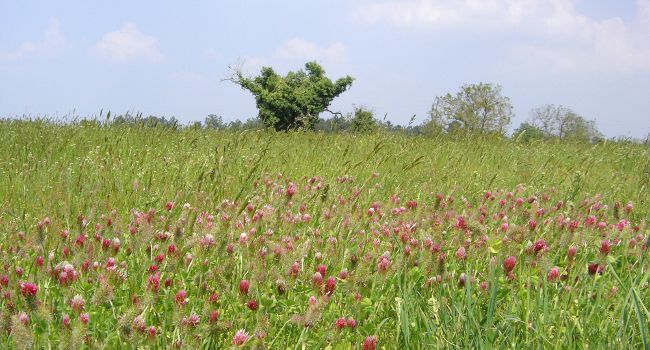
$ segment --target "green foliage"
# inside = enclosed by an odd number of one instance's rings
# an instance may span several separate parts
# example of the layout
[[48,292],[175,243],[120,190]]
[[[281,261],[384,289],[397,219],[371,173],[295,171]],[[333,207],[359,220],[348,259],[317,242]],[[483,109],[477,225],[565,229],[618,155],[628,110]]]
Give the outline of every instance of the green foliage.
[[537,127],[527,122],[523,122],[513,133],[512,138],[518,141],[528,142],[535,140],[541,140],[547,138],[548,136],[544,131]]
[[296,72],[290,72],[284,77],[276,74],[271,67],[263,67],[258,77],[246,77],[239,71],[235,71],[234,76],[228,79],[254,95],[258,111],[258,116],[267,127],[271,127],[276,130],[303,129],[312,130],[317,122],[319,114],[327,110],[332,100],[348,89],[353,81],[353,77],[347,76],[339,79],[334,82],[325,76],[325,70],[315,62],[307,62],[304,69]]
[[532,110],[530,118],[530,124],[538,129],[547,137],[555,137],[561,140],[568,140],[586,142],[593,142],[603,139],[602,135],[598,130],[594,121],[586,119],[567,107],[563,106],[558,106],[548,104]]
[[358,133],[370,133],[377,130],[377,121],[374,117],[373,111],[370,110],[362,106],[356,106],[354,109],[354,113],[351,119],[351,128],[353,132]]
[[454,95],[448,94],[436,97],[430,112],[430,130],[443,129],[450,133],[459,132],[477,133],[481,134],[492,133],[504,135],[512,117],[512,105],[508,97],[502,96],[501,92],[502,88],[498,85],[480,83],[478,84],[466,84],[462,86],[459,92]]

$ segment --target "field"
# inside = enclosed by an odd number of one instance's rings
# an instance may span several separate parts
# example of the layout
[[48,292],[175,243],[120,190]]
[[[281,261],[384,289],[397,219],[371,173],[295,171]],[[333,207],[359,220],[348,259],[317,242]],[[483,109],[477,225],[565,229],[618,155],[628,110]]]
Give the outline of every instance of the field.
[[650,148],[639,144],[604,142],[598,144],[546,142],[521,143],[493,138],[426,138],[387,133],[364,135],[248,131],[239,133],[191,129],[100,126],[93,123],[70,125],[16,121],[0,123],[0,348],[212,348],[305,349],[554,348],[640,348],[648,346],[650,291],[648,283]]

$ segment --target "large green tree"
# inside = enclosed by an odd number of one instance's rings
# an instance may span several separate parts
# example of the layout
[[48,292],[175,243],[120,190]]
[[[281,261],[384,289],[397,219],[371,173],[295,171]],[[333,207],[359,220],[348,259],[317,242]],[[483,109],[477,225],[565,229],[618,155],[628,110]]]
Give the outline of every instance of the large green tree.
[[296,129],[300,128],[312,130],[318,121],[318,117],[321,112],[327,111],[331,101],[349,88],[353,81],[353,77],[347,76],[339,79],[334,82],[325,76],[325,70],[316,62],[307,62],[304,70],[292,71],[285,76],[278,75],[270,66],[262,68],[260,75],[255,77],[248,77],[243,74],[240,69],[235,70],[233,76],[228,79],[254,95],[258,111],[258,116],[267,127],[272,127],[278,130]]
[[483,83],[477,84],[468,84],[461,86],[460,91],[454,95],[448,94],[436,97],[430,112],[431,118],[429,122],[448,132],[464,131],[474,133],[492,133],[505,134],[507,128],[513,115],[513,108],[509,98],[501,94],[502,86]]

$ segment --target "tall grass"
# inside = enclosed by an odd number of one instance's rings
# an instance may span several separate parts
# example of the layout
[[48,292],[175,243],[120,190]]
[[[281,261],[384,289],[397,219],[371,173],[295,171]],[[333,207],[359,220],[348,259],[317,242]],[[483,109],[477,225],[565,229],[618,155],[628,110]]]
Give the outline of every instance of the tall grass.
[[[650,169],[650,148],[636,144],[606,142],[595,144],[548,142],[521,143],[494,138],[427,138],[395,134],[349,135],[255,131],[236,133],[202,130],[119,126],[101,127],[95,124],[63,125],[41,122],[7,121],[0,123],[0,245],[5,274],[20,265],[25,271],[23,278],[38,279],[40,302],[52,308],[55,323],[31,323],[35,347],[48,347],[70,336],[56,326],[72,295],[81,293],[89,306],[98,280],[76,282],[73,292],[57,286],[55,281],[32,265],[36,254],[52,259],[50,267],[67,257],[60,250],[73,244],[73,240],[58,242],[58,231],[68,229],[76,236],[80,215],[101,226],[102,238],[118,237],[129,250],[121,250],[114,257],[127,263],[128,279],[116,290],[111,305],[90,306],[92,347],[167,346],[182,339],[184,346],[210,348],[230,346],[236,328],[263,329],[266,335],[250,345],[273,348],[358,348],[366,335],[377,335],[380,348],[632,348],[648,346],[648,249],[627,248],[627,239],[634,236],[632,226],[639,225],[639,234],[648,236]],[[170,262],[165,271],[176,280],[163,302],[147,300],[141,309],[129,303],[132,294],[146,300],[147,268],[164,243],[140,241],[128,235],[135,211],[162,210],[166,202],[189,203],[194,211],[171,211],[165,221],[142,235],[177,227],[184,236],[173,238],[183,253],[193,253],[194,263]],[[525,198],[548,196],[547,210],[560,200],[563,207],[547,215],[551,221],[509,243],[497,232],[502,219],[479,225],[479,208],[484,205],[491,214],[500,210],[496,202],[485,202],[485,191],[492,191],[499,200],[511,191]],[[303,235],[296,243],[301,254],[276,260],[260,259],[255,249],[239,249],[233,256],[225,253],[226,243],[237,243],[240,232],[231,221],[246,216],[246,203],[269,204],[278,209],[273,221],[258,229],[274,229],[269,242],[280,242],[280,236]],[[352,276],[346,281],[339,280],[335,297],[319,309],[318,325],[297,328],[295,316],[308,314],[307,297],[313,293],[309,281],[319,253],[325,254],[329,272],[349,268]],[[173,296],[180,287],[188,289],[190,310],[205,312],[203,283],[220,290],[220,327],[201,330],[199,336],[176,324],[185,311],[174,306]],[[611,235],[582,226],[575,235],[555,226],[557,217],[573,219],[586,217],[586,205],[601,201],[610,206],[599,218],[607,221]],[[405,223],[416,223],[418,232],[409,234],[419,241],[413,258],[403,255],[399,235],[372,235],[384,224],[392,228]],[[152,344],[120,331],[120,319],[132,320],[139,313],[160,330]],[[249,316],[235,285],[244,277],[260,283],[253,296],[261,303],[261,312]],[[304,270],[284,297],[270,292],[297,255]],[[297,211],[298,202],[305,204],[314,219],[308,223],[292,225],[281,220],[281,213]],[[209,231],[196,220],[204,213],[228,214],[232,220]],[[426,236],[442,243],[448,259],[440,263],[421,246]],[[360,323],[353,333],[337,333],[332,326],[338,316],[354,316]],[[390,208],[399,206],[390,196],[418,202],[418,210],[392,218]],[[37,246],[37,222],[48,216],[56,223],[41,245]],[[598,254],[598,245],[603,236],[623,238],[610,255]],[[276,196],[291,180],[299,185],[295,204]],[[513,281],[502,271],[502,260],[508,255],[517,256],[516,276]],[[511,225],[526,233],[527,211],[508,213]],[[387,218],[373,222],[363,214],[376,202],[380,202]],[[209,232],[218,240],[214,252],[198,249],[198,239]],[[388,274],[377,273],[376,260],[385,251],[390,252],[391,266]],[[324,187],[313,193],[301,190],[307,179],[321,176]],[[568,274],[559,282],[546,279],[547,270],[557,264]],[[435,205],[438,192],[456,200],[448,203],[449,218]],[[539,256],[529,253],[533,241],[544,238],[549,252]],[[454,252],[467,238],[472,242],[466,260],[454,259]],[[16,331],[1,331],[0,348],[16,342]],[[472,220],[464,233],[453,228],[458,215]],[[587,264],[595,261],[606,268],[602,275],[587,273]],[[611,227],[620,217],[630,221],[622,235]],[[580,249],[574,261],[566,258],[566,248],[573,244]],[[13,317],[19,310],[7,307],[9,301],[2,301],[4,317]],[[634,210],[625,214],[616,204],[633,203]],[[28,235],[23,247],[16,244],[17,231]],[[316,243],[329,237],[337,240],[333,248]],[[333,220],[326,220],[322,214],[337,205]],[[487,239],[482,250],[473,247],[483,234]],[[115,218],[114,229],[106,226],[104,217]],[[72,250],[76,267],[84,259]],[[235,203],[233,209],[223,209],[226,199]],[[466,283],[459,283],[460,273],[466,274]],[[109,255],[95,252],[97,261]],[[263,181],[273,184],[265,191]],[[16,283],[13,294],[21,294]]]

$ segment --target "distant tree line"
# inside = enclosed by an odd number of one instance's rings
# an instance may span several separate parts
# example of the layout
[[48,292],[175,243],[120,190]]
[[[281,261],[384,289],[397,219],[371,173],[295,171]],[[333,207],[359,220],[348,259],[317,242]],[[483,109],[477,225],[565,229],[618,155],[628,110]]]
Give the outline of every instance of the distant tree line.
[[[414,125],[415,115],[406,126],[392,124],[385,115],[382,119],[377,118],[373,110],[363,106],[354,106],[352,112],[345,114],[328,109],[332,100],[350,88],[354,79],[348,75],[333,81],[325,76],[325,70],[315,62],[308,62],[303,69],[281,76],[270,67],[262,68],[259,76],[247,77],[238,69],[233,69],[232,75],[224,80],[231,82],[250,92],[255,98],[258,113],[256,117],[245,120],[225,121],[221,115],[209,114],[203,122],[198,121],[188,125],[181,125],[175,117],[142,116],[143,113],[115,115],[100,113],[100,118],[93,121],[83,120],[79,123],[98,123],[103,125],[181,128],[199,128],[236,131],[271,128],[278,131],[297,130],[331,133],[343,132],[347,133],[366,134],[379,131],[428,136],[447,135],[454,137],[472,135],[489,135],[506,138],[514,113],[511,100],[502,94],[502,86],[487,83],[469,84],[462,85],[457,92],[435,97],[427,119],[422,124]],[[564,141],[597,142],[604,139],[593,120],[589,120],[566,106],[547,104],[532,110],[527,120],[514,130],[511,138],[523,142],[551,139]],[[330,118],[323,118],[324,113],[331,114]]]
[[[397,131],[420,135],[457,134],[485,135],[490,134],[505,136],[513,117],[513,107],[509,98],[503,95],[501,86],[486,83],[464,84],[456,94],[449,93],[435,98],[427,120],[421,125],[413,126],[411,121],[407,127],[395,126],[386,120],[381,121],[376,119],[372,110],[362,107],[355,107],[353,112],[346,115],[328,110],[332,100],[351,87],[354,78],[347,76],[333,81],[326,77],[324,69],[315,62],[307,62],[304,69],[289,73],[285,76],[280,76],[270,67],[263,67],[258,77],[247,77],[238,69],[233,69],[233,75],[225,80],[232,82],[254,95],[258,111],[258,119],[264,127],[273,128],[278,131],[296,129],[330,132],[350,131],[357,133],[369,133],[379,130]],[[524,142],[540,139],[553,139],[595,142],[603,138],[593,121],[586,119],[565,106],[545,105],[532,111],[529,120],[521,124],[515,131],[513,137]],[[210,116],[205,123],[208,128],[225,128],[223,121]],[[333,115],[330,119],[324,120],[320,116],[325,111]]]

